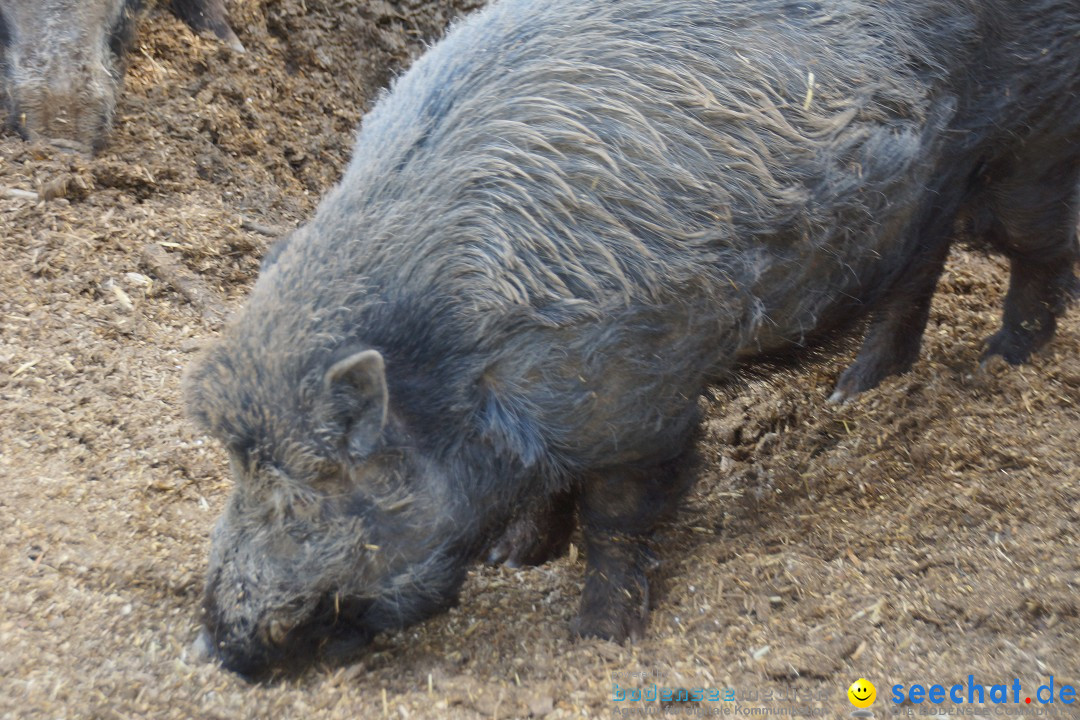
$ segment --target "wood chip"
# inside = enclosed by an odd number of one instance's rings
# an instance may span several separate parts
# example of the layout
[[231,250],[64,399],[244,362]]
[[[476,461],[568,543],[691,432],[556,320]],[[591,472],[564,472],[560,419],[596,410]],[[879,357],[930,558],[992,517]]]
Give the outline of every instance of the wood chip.
[[142,250],[142,260],[159,279],[171,286],[181,294],[194,306],[201,311],[205,319],[217,323],[221,322],[226,314],[225,306],[216,294],[199,278],[184,268],[158,243],[150,243]]
[[7,199],[24,199],[36,202],[40,199],[39,195],[35,192],[12,188],[2,188],[0,191],[0,197]]

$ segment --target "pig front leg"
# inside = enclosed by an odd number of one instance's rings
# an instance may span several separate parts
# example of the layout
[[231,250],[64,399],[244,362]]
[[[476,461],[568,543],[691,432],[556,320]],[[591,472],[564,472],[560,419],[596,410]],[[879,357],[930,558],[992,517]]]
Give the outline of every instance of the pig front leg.
[[649,545],[649,539],[660,522],[672,515],[679,501],[689,488],[692,478],[685,455],[674,460],[651,466],[623,466],[591,474],[582,484],[579,500],[579,514],[583,528],[586,557],[586,578],[579,613],[571,629],[578,637],[597,637],[620,642],[626,639],[637,640],[644,636],[649,608],[649,583],[647,574],[659,564]]

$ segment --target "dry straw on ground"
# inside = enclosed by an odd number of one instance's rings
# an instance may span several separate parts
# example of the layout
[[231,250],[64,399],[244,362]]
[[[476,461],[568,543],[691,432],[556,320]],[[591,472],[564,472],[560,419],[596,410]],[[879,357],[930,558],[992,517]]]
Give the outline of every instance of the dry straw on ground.
[[612,672],[645,672],[660,685],[781,689],[827,694],[824,707],[848,713],[844,689],[862,675],[879,685],[960,681],[970,673],[989,683],[1018,678],[1032,689],[1048,679],[1078,685],[1080,474],[1080,311],[1067,318],[1056,341],[1029,366],[976,372],[979,341],[996,326],[1006,272],[1002,261],[958,252],[939,291],[921,359],[913,372],[840,409],[823,402],[844,357],[831,356],[722,390],[708,404],[701,482],[675,523],[656,539],[664,563],[649,637],[635,647],[569,640],[568,627],[582,583],[579,555],[529,570],[476,569],[457,609],[419,627],[380,639],[360,662],[269,687],[251,687],[219,669],[190,661],[209,530],[229,488],[223,454],[182,419],[177,384],[191,351],[216,330],[220,312],[241,302],[272,235],[303,220],[346,162],[354,127],[376,91],[466,4],[444,1],[239,0],[229,6],[249,52],[239,57],[155,9],[142,26],[111,146],[93,161],[5,137],[0,144],[0,441],[0,718],[431,718],[591,717],[612,715]]

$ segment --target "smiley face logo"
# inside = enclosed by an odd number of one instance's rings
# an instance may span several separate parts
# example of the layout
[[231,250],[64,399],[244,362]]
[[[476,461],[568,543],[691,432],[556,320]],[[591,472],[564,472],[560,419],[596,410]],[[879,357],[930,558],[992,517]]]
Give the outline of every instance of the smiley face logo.
[[864,678],[860,678],[851,685],[848,690],[848,696],[851,703],[857,708],[863,709],[867,708],[875,702],[876,698],[876,690],[875,686]]

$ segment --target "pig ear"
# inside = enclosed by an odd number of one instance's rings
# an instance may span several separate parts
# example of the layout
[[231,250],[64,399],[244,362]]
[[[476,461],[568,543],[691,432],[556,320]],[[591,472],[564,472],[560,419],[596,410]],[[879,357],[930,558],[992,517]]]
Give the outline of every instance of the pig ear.
[[364,457],[370,453],[381,435],[387,419],[388,399],[384,360],[377,350],[366,350],[354,354],[334,364],[326,373],[325,382],[335,408],[346,427],[346,442],[349,453],[355,457]]

